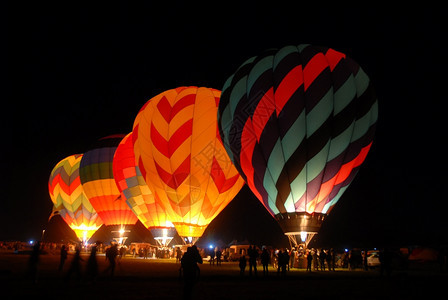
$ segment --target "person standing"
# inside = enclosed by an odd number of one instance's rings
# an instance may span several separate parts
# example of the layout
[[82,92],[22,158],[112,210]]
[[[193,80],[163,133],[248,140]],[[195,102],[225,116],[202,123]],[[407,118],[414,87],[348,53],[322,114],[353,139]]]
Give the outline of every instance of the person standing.
[[[329,272],[330,271],[332,271],[332,260],[333,260],[331,251],[329,250],[327,250],[326,255],[326,259]],[[334,267],[333,268],[334,270]]]
[[109,267],[104,271],[106,272],[110,271],[110,276],[113,277],[114,275],[115,268],[116,264],[116,260],[118,255],[118,246],[117,244],[113,244],[111,247],[106,250],[106,260],[110,261],[109,262]]
[[60,262],[58,270],[59,273],[62,272],[63,268],[64,265],[68,255],[68,253],[66,245],[62,245],[60,252]]
[[222,253],[220,249],[218,248],[216,252],[216,258],[215,256],[216,261],[216,265],[218,266],[221,265],[221,259]]
[[286,276],[286,272],[288,267],[289,267],[289,263],[290,257],[286,248],[282,254],[282,259],[281,257],[282,263],[281,269],[282,275],[282,276]]
[[182,256],[182,249],[181,251],[180,247],[176,247],[176,263],[180,262],[178,263],[180,263]]
[[270,261],[270,255],[266,247],[263,247],[263,249],[261,255],[261,261],[263,268],[263,276],[267,276],[268,274],[268,265]]
[[198,280],[200,275],[200,270],[198,264],[202,264],[203,262],[202,258],[199,253],[196,246],[194,245],[187,249],[187,252],[183,256],[181,260],[181,269],[183,276],[184,281],[184,285],[183,298],[186,299],[192,299],[192,294],[194,286]]
[[312,248],[311,252],[313,257],[313,262],[314,270],[317,271],[319,270],[319,261],[318,263],[319,259],[318,250],[313,248]]
[[282,268],[283,258],[283,253],[282,249],[279,249],[278,253],[277,254],[277,275],[279,275]]
[[326,254],[324,250],[325,249],[321,249],[319,257],[321,269],[323,271],[325,271],[325,264],[326,258]]
[[95,245],[91,247],[91,252],[89,258],[87,262],[86,272],[87,277],[93,282],[95,281],[98,274],[98,265],[96,257],[97,250],[97,246]]
[[257,264],[258,252],[255,247],[256,246],[249,246],[248,252],[249,258],[249,276],[253,275],[252,274],[252,268],[254,271],[254,275],[257,276]]
[[366,271],[368,271],[368,259],[367,250],[363,250],[365,251],[362,251],[361,256],[362,254],[362,259],[363,269]]
[[239,261],[240,275],[243,276],[244,276],[245,269],[247,264],[245,255],[243,254],[245,253],[243,253],[240,258]]
[[79,281],[81,278],[81,267],[80,262],[83,260],[80,255],[81,248],[82,247],[78,245],[75,249],[75,253],[70,265],[70,267],[67,273],[66,278],[67,282],[69,280],[73,272],[74,273],[76,274],[76,279]]
[[313,258],[312,252],[309,249],[307,252],[307,268],[306,270],[310,272],[311,272],[311,269]]
[[331,248],[330,251],[331,257],[331,261],[332,271],[335,271],[336,259],[336,254],[333,248]]
[[29,275],[33,283],[37,283],[38,275],[38,267],[40,252],[40,241],[38,241],[34,244],[33,249],[28,262]]

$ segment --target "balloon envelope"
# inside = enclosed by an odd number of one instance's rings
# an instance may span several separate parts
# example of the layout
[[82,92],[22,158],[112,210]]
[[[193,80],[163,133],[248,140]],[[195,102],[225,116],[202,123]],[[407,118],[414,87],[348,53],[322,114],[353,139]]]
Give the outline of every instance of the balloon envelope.
[[168,219],[166,211],[161,205],[160,201],[156,201],[154,195],[149,188],[145,181],[135,160],[134,147],[131,132],[122,139],[115,152],[113,162],[113,174],[118,188],[121,193],[122,197],[137,217],[151,232],[156,240],[164,246],[174,237],[175,231],[173,224]]
[[134,225],[138,219],[127,205],[124,198],[122,200],[113,175],[112,164],[115,151],[119,143],[123,139],[124,135],[113,135],[101,139],[96,142],[89,151],[84,154],[80,164],[80,179],[86,195],[90,202],[97,212],[105,225]]
[[377,101],[369,78],[356,62],[333,49],[308,45],[299,45],[270,50],[245,62],[225,83],[219,105],[218,120],[219,130],[228,154],[251,189],[268,210],[278,220],[285,234],[297,234],[301,232],[317,232],[325,216],[329,213],[351,182],[371,147],[377,116]]
[[133,136],[136,159],[148,185],[161,201],[180,236],[187,237],[200,237],[207,226],[226,205],[231,201],[241,188],[244,182],[230,160],[222,144],[217,131],[217,108],[221,91],[200,87],[181,87],[166,91],[150,99],[140,111],[134,124]]
[[88,240],[103,223],[94,209],[88,200],[84,192],[80,181],[79,172],[80,162],[82,158],[82,154],[77,155],[72,155],[60,161],[53,169],[50,175],[48,186],[50,197],[54,205],[53,214],[59,214],[74,232],[80,240]]

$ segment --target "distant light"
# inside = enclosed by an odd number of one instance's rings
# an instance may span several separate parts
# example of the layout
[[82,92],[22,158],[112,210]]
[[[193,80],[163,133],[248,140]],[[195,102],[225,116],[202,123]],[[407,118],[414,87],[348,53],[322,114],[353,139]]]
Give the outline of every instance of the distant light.
[[213,245],[211,243],[209,246],[210,249],[213,249]]
[[35,242],[32,240],[30,240],[29,243],[31,245]]
[[347,252],[350,251],[346,248],[344,249],[346,253]]
[[301,241],[304,242],[306,241],[307,236],[307,232],[300,232]]

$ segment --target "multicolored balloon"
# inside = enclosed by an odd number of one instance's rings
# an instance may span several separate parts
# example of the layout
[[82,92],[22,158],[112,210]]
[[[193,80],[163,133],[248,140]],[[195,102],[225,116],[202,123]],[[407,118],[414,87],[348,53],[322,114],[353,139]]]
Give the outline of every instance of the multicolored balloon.
[[72,155],[60,161],[53,169],[50,175],[48,186],[50,197],[54,205],[52,216],[57,212],[75,233],[79,239],[85,242],[99,229],[103,223],[85,195],[80,181],[79,172],[79,168],[82,157],[82,154]]
[[155,196],[151,191],[141,173],[139,167],[136,165],[132,132],[125,136],[118,146],[115,152],[113,162],[113,174],[118,188],[121,193],[122,197],[137,217],[151,232],[155,240],[162,246],[167,246],[175,235],[175,229],[172,223],[168,220],[166,211],[161,205],[160,201],[156,201]]
[[230,202],[243,186],[244,182],[230,160],[219,137],[217,126],[217,109],[220,95],[220,91],[202,87],[181,87],[166,91],[150,99],[140,111],[134,123],[133,136],[136,160],[151,190],[157,195],[180,236],[196,238],[201,236],[208,225],[218,214]]
[[371,147],[378,113],[377,100],[369,78],[359,65],[344,54],[329,48],[306,45],[299,45],[270,50],[243,63],[224,85],[218,112],[218,127],[225,147],[231,159],[253,192],[279,223],[286,235],[293,237],[301,233],[317,233],[324,218],[332,209],[352,181]]
[[87,197],[95,210],[103,221],[105,225],[134,225],[138,220],[126,203],[125,199],[122,199],[114,178],[112,166],[114,154],[118,145],[125,135],[113,135],[101,139],[96,142],[89,151],[84,154],[80,164],[80,168],[79,173],[82,186]]

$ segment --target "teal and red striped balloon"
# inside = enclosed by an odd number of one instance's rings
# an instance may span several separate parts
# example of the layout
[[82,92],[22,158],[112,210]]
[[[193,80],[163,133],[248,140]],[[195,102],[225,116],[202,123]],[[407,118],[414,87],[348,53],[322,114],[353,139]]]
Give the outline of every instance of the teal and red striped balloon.
[[299,45],[270,50],[243,63],[224,85],[218,112],[219,131],[229,156],[251,189],[268,210],[279,222],[285,234],[290,235],[302,232],[317,233],[324,217],[328,214],[352,181],[371,147],[378,113],[377,100],[369,78],[357,63],[344,54],[329,48],[306,45]]

